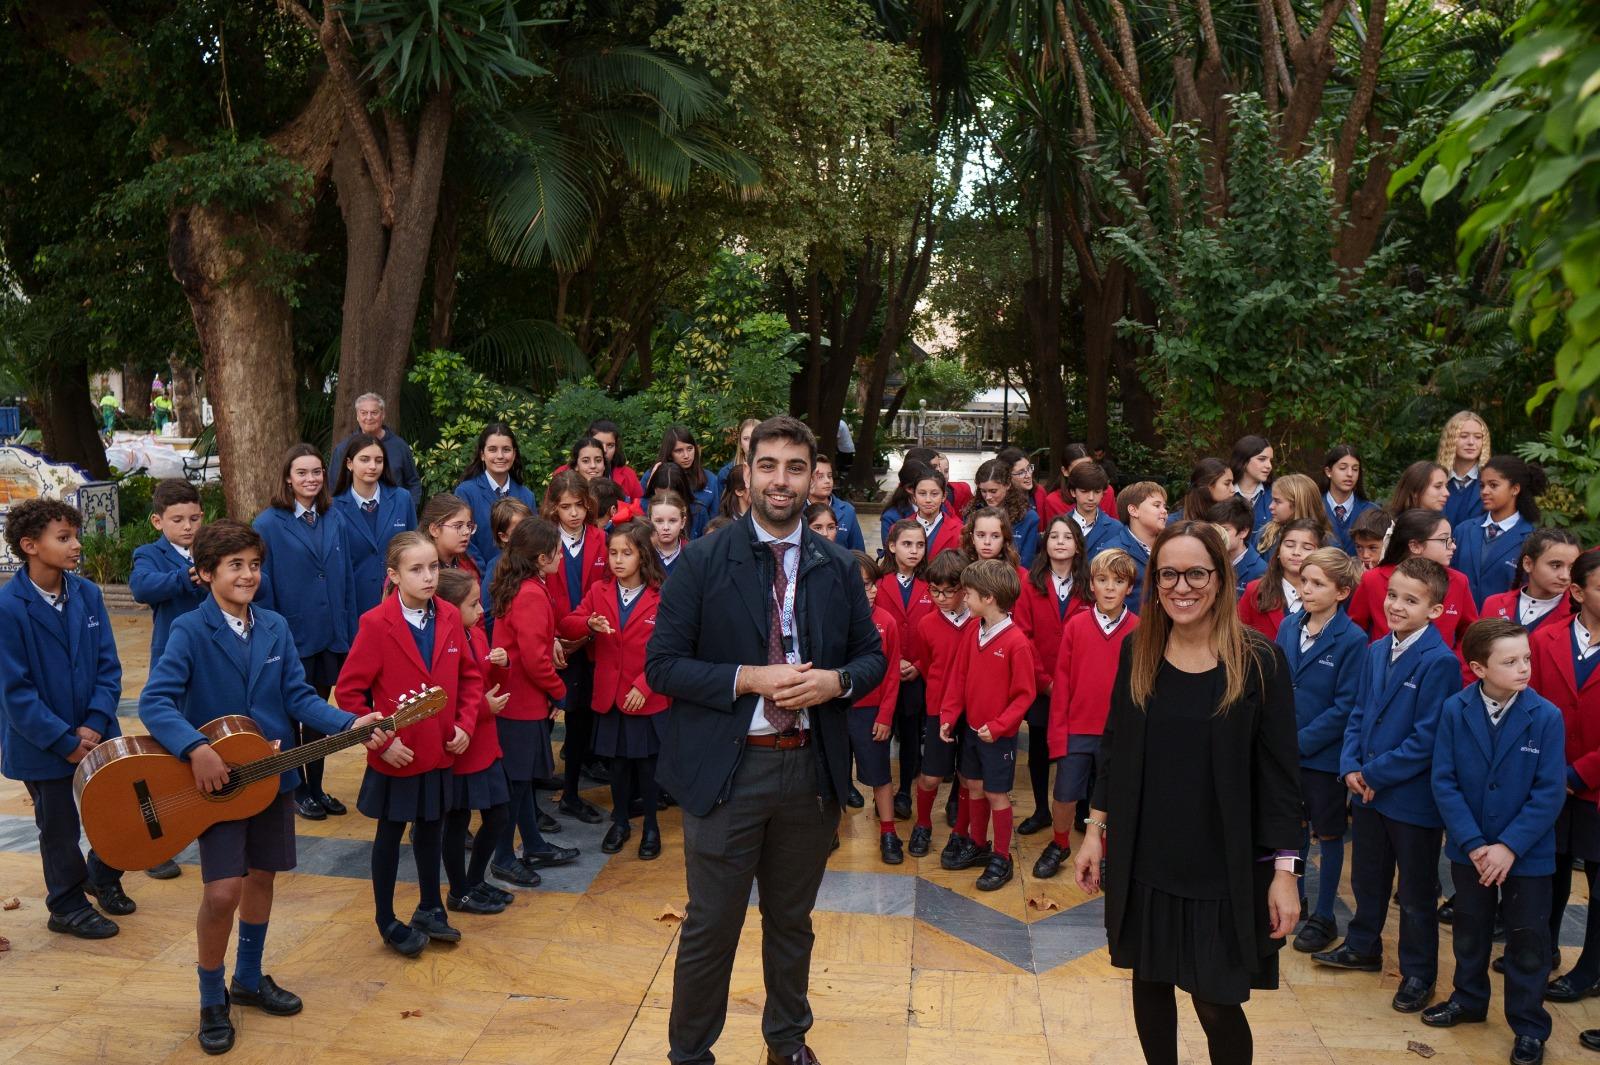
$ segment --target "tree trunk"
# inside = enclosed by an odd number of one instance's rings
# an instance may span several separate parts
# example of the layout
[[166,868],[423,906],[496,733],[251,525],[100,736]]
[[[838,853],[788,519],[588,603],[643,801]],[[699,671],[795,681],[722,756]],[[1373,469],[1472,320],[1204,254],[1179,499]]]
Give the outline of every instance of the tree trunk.
[[[1118,381],[1123,420],[1130,434],[1138,442],[1156,451],[1163,446],[1156,424],[1156,406],[1154,397],[1145,384],[1139,363],[1145,342],[1137,338],[1120,338],[1115,345],[1115,369]],[[1137,283],[1129,283],[1129,316],[1141,322],[1154,325],[1156,312],[1151,299]]]
[[151,416],[152,379],[149,373],[136,363],[126,362],[121,366],[122,388],[122,406],[125,413],[134,418],[147,419]]
[[291,305],[283,296],[253,279],[241,250],[248,227],[241,219],[200,206],[176,209],[169,220],[169,265],[188,298],[203,356],[207,386],[215,415],[218,455],[224,473],[224,492],[229,515],[247,520],[265,506],[276,488],[279,459],[298,436],[297,396],[293,356]]
[[1109,381],[1116,336],[1115,323],[1123,317],[1126,294],[1126,269],[1118,263],[1112,263],[1106,269],[1098,290],[1085,291],[1083,303],[1083,350],[1085,381],[1086,442],[1091,449],[1109,446]]
[[203,429],[200,395],[195,372],[187,363],[172,358],[169,362],[168,395],[172,403],[180,436],[192,439],[200,435]]
[[43,452],[55,461],[75,463],[94,479],[107,479],[110,473],[90,391],[88,363],[84,357],[70,360],[55,358],[47,363],[46,389],[42,398],[40,423]]
[[453,342],[454,316],[457,292],[457,267],[460,244],[459,223],[459,208],[460,192],[454,183],[446,182],[442,191],[435,229],[432,274],[432,295],[428,341],[430,349],[449,349]]

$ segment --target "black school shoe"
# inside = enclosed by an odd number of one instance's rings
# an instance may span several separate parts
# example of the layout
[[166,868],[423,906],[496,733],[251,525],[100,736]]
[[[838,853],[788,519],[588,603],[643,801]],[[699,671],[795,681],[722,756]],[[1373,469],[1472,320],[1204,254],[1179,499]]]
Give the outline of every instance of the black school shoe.
[[637,854],[640,860],[654,860],[660,856],[662,848],[659,829],[647,828],[643,828]]
[[296,813],[301,817],[308,820],[317,821],[326,820],[327,812],[316,797],[307,797],[295,801]]
[[1306,919],[1292,943],[1293,949],[1301,953],[1309,953],[1313,954],[1324,951],[1335,941],[1338,935],[1337,923],[1334,919],[1317,915],[1312,915]]
[[952,833],[940,855],[941,868],[948,870],[955,870],[961,867],[953,864],[965,845],[970,843],[968,837],[956,833]]
[[84,889],[86,894],[97,899],[100,909],[113,916],[126,916],[136,912],[137,904],[127,896],[119,882],[113,882],[99,886],[85,882]]
[[896,792],[893,797],[893,809],[894,815],[897,820],[909,819],[912,815],[913,803],[909,793]]
[[231,1019],[229,1002],[225,999],[224,1003],[216,1006],[203,1006],[200,1011],[200,1023],[197,1036],[200,1047],[207,1055],[219,1055],[229,1052],[234,1045],[235,1033]]
[[1355,952],[1346,945],[1342,945],[1336,950],[1312,953],[1312,961],[1331,967],[1359,971],[1377,972],[1382,970],[1382,954],[1365,955]]
[[1561,1003],[1577,1002],[1585,998],[1600,996],[1600,982],[1585,983],[1574,978],[1571,972],[1549,982],[1544,997],[1546,1001]]
[[324,792],[317,797],[317,801],[329,816],[343,816],[347,814],[347,807],[342,801]]
[[381,933],[384,941],[391,949],[408,958],[418,956],[429,943],[429,937],[421,931],[413,927],[394,921]]
[[592,804],[581,798],[574,799],[564,799],[557,804],[556,811],[562,815],[571,817],[587,824],[598,824],[605,819],[601,811]]
[[1041,811],[1036,811],[1027,818],[1021,821],[1016,827],[1017,834],[1025,836],[1030,835],[1051,827],[1053,823],[1048,813]]
[[846,802],[850,808],[859,809],[864,807],[864,797],[854,785],[851,785],[847,794]]
[[1434,992],[1434,985],[1415,977],[1403,979],[1391,1002],[1392,1007],[1395,1011],[1403,1013],[1416,1013],[1423,1010]]
[[72,914],[58,916],[53,914],[48,918],[47,927],[50,931],[88,940],[108,939],[117,935],[121,929],[117,924],[101,914],[90,905]]
[[303,1003],[300,997],[278,986],[270,976],[264,975],[260,977],[257,990],[251,991],[241,986],[236,979],[230,981],[229,997],[235,1005],[254,1007],[274,1016],[291,1016],[300,1013],[303,1008]]
[[479,883],[471,892],[488,901],[503,904],[508,907],[515,899],[515,895],[496,886],[486,880]]
[[961,849],[952,860],[954,864],[946,867],[958,870],[962,870],[981,865],[986,865],[994,855],[991,844],[986,842],[980,846],[968,837],[963,842]]
[[631,836],[631,826],[627,823],[613,822],[599,846],[602,852],[608,854],[618,853]]
[[922,857],[928,855],[931,845],[931,828],[923,826],[914,826],[910,834],[908,849],[909,854],[915,857]]
[[446,906],[449,911],[478,915],[493,915],[503,912],[507,904],[482,896],[475,888],[462,894],[450,893],[446,896]]
[[446,913],[443,909],[433,910],[417,909],[409,922],[412,928],[424,934],[431,940],[446,942],[459,942],[462,934],[448,923]]
[[994,853],[989,859],[984,872],[978,879],[976,883],[977,888],[982,891],[992,891],[997,890],[1010,882],[1013,876],[1013,861],[1008,857]]
[[1070,853],[1053,840],[1042,851],[1033,868],[1033,876],[1038,879],[1049,879],[1057,875],[1063,862],[1067,859]]
[[492,875],[505,882],[515,886],[528,888],[537,887],[541,881],[539,874],[531,868],[526,866],[520,861],[514,861],[510,867],[491,863],[489,870]]
[[145,870],[145,875],[151,879],[162,880],[169,880],[181,876],[181,870],[175,861],[169,860]]
[[1423,1011],[1420,1018],[1424,1024],[1439,1028],[1447,1028],[1466,1023],[1481,1023],[1487,1020],[1487,1010],[1470,1010],[1452,998],[1442,1003],[1430,1007]]
[[1509,1058],[1511,1065],[1541,1065],[1544,1059],[1544,1042],[1536,1038],[1527,1036],[1519,1036],[1515,1038]]
[[896,832],[885,832],[880,834],[880,858],[886,865],[901,865],[905,859],[901,841]]
[[577,859],[581,852],[576,848],[548,846],[540,851],[525,852],[518,862],[524,867],[531,870],[558,866],[568,864]]

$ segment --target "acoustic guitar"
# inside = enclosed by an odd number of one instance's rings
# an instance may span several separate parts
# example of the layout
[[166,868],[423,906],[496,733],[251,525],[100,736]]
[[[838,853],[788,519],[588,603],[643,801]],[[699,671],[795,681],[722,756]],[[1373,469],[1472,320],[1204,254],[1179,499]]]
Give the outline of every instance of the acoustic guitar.
[[214,824],[251,817],[267,808],[278,794],[280,774],[349,747],[366,742],[375,730],[394,732],[435,715],[447,704],[446,692],[435,686],[401,697],[391,717],[283,751],[263,735],[254,721],[242,715],[221,716],[198,729],[231,769],[228,780],[220,790],[207,795],[196,786],[189,763],[170,753],[148,735],[119,737],[100,743],[82,759],[75,774],[74,786],[86,835],[98,856],[111,867],[123,870],[147,869],[171,859]]

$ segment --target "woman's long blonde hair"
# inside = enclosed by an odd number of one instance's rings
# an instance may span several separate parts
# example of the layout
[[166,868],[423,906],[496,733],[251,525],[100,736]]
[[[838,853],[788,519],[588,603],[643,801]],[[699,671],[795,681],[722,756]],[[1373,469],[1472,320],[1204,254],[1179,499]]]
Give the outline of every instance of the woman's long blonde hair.
[[1164,547],[1176,538],[1191,537],[1202,544],[1213,567],[1217,592],[1210,611],[1211,643],[1225,674],[1225,691],[1216,712],[1224,715],[1242,696],[1250,681],[1249,673],[1261,671],[1251,633],[1240,621],[1232,592],[1235,580],[1225,541],[1214,525],[1205,522],[1184,520],[1167,526],[1152,546],[1141,601],[1144,605],[1138,628],[1134,631],[1130,681],[1133,704],[1144,709],[1154,689],[1156,677],[1162,664],[1173,623],[1162,605],[1156,576]]
[[[1292,473],[1273,479],[1271,491],[1286,498],[1291,504],[1294,512],[1289,520],[1308,519],[1318,522],[1320,529],[1319,540],[1326,542],[1332,532],[1323,500],[1323,493],[1314,479],[1304,474]],[[1283,523],[1271,521],[1263,527],[1258,538],[1258,550],[1264,555],[1269,553],[1281,536]]]
[[1493,454],[1491,436],[1487,421],[1474,411],[1464,410],[1456,413],[1449,418],[1441,431],[1437,461],[1451,476],[1455,475],[1456,442],[1461,426],[1468,421],[1476,421],[1484,430],[1484,442],[1477,461],[1479,469]]

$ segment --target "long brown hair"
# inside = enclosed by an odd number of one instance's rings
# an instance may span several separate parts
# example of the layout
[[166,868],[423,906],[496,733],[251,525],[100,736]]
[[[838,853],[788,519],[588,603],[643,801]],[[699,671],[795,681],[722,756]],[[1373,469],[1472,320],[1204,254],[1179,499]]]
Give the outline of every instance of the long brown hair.
[[554,556],[559,549],[560,535],[557,526],[549,520],[537,516],[524,519],[512,531],[504,550],[497,560],[490,590],[490,596],[495,618],[504,617],[525,581],[542,579],[539,558],[543,556]]
[[[299,443],[289,448],[281,463],[279,478],[269,503],[274,508],[289,511],[292,517],[297,500],[289,483],[292,465],[300,457],[313,457],[323,464],[321,452],[309,443]],[[331,497],[324,463],[324,477],[322,486],[314,500],[312,509],[321,516],[331,508]]]
[[1054,595],[1052,579],[1053,571],[1047,548],[1049,536],[1056,525],[1061,524],[1068,528],[1076,546],[1072,562],[1072,588],[1070,596],[1087,604],[1093,601],[1087,553],[1084,539],[1080,528],[1070,513],[1054,515],[1045,525],[1041,532],[1039,548],[1029,569],[1029,581],[1040,595]]
[[570,494],[575,496],[585,504],[585,524],[593,524],[595,520],[595,503],[586,479],[574,469],[569,469],[554,474],[544,495],[540,508],[539,516],[551,522],[558,522],[558,507],[563,496]]
[[641,519],[633,519],[613,527],[608,534],[606,540],[608,551],[611,541],[619,536],[626,539],[633,547],[640,560],[639,574],[645,585],[652,589],[659,589],[665,580],[666,574],[654,545],[654,529],[649,523]]
[[[1311,519],[1320,525],[1319,541],[1326,541],[1331,535],[1331,529],[1323,499],[1323,491],[1314,479],[1305,474],[1291,473],[1274,479],[1271,491],[1289,501],[1294,511],[1292,519]],[[1269,521],[1259,532],[1257,550],[1266,555],[1277,542],[1282,530],[1279,522]]]
[[1322,546],[1319,523],[1309,518],[1297,518],[1283,524],[1279,532],[1278,546],[1256,588],[1256,607],[1264,613],[1286,609],[1287,603],[1281,584],[1286,576],[1282,554],[1282,539],[1292,532],[1302,532],[1311,534],[1318,546]]
[[1225,691],[1216,712],[1223,715],[1243,696],[1253,670],[1259,678],[1261,668],[1256,648],[1262,641],[1240,622],[1231,591],[1236,582],[1224,539],[1215,526],[1201,521],[1185,520],[1168,525],[1154,542],[1146,570],[1140,624],[1131,637],[1133,641],[1130,676],[1131,696],[1136,707],[1145,708],[1153,692],[1156,678],[1161,667],[1172,626],[1158,593],[1157,576],[1161,553],[1168,543],[1182,536],[1199,540],[1215,570],[1216,594],[1212,603],[1210,623],[1212,647],[1225,673]]
[[963,524],[960,538],[961,550],[971,560],[978,560],[973,539],[974,528],[978,520],[988,518],[996,519],[1002,532],[1002,550],[998,558],[1009,563],[1013,568],[1020,567],[1020,558],[1016,548],[1011,523],[1005,510],[998,507],[983,507],[969,512],[971,517]]
[[962,521],[969,522],[977,516],[977,512],[988,507],[981,492],[981,484],[992,483],[1005,486],[1006,492],[1001,505],[1007,517],[1007,523],[1014,528],[1023,520],[1030,507],[1030,500],[1013,482],[1010,475],[1010,465],[998,459],[992,459],[981,464],[972,483],[980,488],[968,506]]

